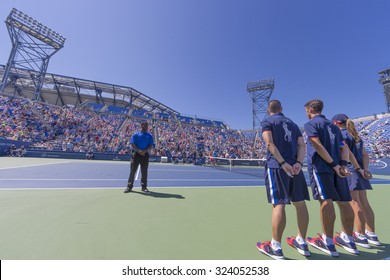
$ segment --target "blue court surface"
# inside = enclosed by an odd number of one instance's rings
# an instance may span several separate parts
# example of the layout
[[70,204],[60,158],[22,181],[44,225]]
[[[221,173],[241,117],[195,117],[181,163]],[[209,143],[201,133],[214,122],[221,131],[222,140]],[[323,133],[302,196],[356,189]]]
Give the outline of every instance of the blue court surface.
[[[129,162],[93,161],[49,159],[10,159],[10,165],[4,164],[0,167],[0,189],[37,188],[125,188],[129,172]],[[235,167],[231,170],[228,168],[222,168],[188,165],[178,165],[158,163],[151,163],[149,167],[148,185],[150,188],[157,187],[238,187],[242,186],[247,187],[253,187],[264,186],[264,168],[256,167]],[[371,184],[389,184],[390,180],[373,177]],[[139,187],[141,175],[138,171],[136,177],[135,187]]]
[[[87,161],[55,161],[44,163],[38,163],[22,164],[18,166],[6,167],[0,167],[0,188],[14,189],[15,188],[125,188],[129,174],[129,162]],[[249,174],[244,174],[239,170],[236,172],[228,170],[221,170],[214,168],[201,166],[162,164],[150,164],[148,175],[148,187],[201,187],[210,186],[214,187],[223,186],[259,186],[265,184],[261,176],[265,170],[258,168],[250,170]],[[141,174],[137,171],[136,178],[135,187],[140,185]],[[256,176],[250,175],[253,172]]]
[[[149,167],[149,194],[140,193],[140,174],[137,174],[134,191],[128,195],[123,193],[129,174],[129,162],[113,161],[98,161],[34,158],[4,158],[0,159],[0,219],[2,223],[0,230],[0,258],[12,260],[95,260],[99,259],[116,260],[263,260],[270,259],[258,251],[255,245],[259,241],[269,240],[271,229],[270,221],[271,211],[264,188],[264,169],[257,167],[238,167],[221,169],[213,167],[151,163]],[[373,180],[375,191],[370,192],[370,200],[375,210],[378,235],[385,246],[369,249],[361,249],[359,257],[340,250],[340,259],[349,260],[376,260],[389,257],[389,240],[386,234],[389,229],[387,225],[388,206],[382,199],[389,196],[390,176],[377,174]],[[311,216],[308,230],[309,236],[314,237],[321,227],[318,216],[319,204],[311,200],[307,205]],[[295,211],[289,206],[285,236],[296,234]],[[306,259],[284,242],[284,253],[290,259]],[[313,248],[311,260],[330,260],[329,256]],[[335,229],[341,229],[338,221]]]

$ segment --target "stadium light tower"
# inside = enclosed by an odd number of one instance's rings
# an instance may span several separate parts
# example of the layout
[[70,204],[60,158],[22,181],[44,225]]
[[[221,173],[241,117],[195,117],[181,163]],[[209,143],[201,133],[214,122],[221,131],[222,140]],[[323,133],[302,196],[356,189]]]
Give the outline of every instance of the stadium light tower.
[[274,87],[274,79],[268,79],[264,80],[261,80],[247,83],[247,90],[251,97],[252,101],[253,123],[253,130],[261,130],[261,123],[263,119],[267,113],[268,102],[272,94]]
[[386,100],[387,112],[390,113],[390,69],[388,69],[379,72],[379,83],[383,85],[385,98]]
[[16,9],[14,7],[8,16],[5,22],[12,42],[12,48],[3,76],[0,86],[0,92],[3,93],[6,87],[11,83],[15,83],[19,76],[17,68],[28,70],[35,86],[34,100],[39,100],[41,91],[48,65],[50,57],[58,51],[64,46],[65,38],[60,35],[56,32]]

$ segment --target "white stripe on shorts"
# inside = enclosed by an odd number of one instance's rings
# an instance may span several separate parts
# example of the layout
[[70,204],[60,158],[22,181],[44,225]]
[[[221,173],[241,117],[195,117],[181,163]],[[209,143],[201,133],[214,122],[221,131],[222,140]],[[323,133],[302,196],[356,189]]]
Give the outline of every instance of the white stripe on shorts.
[[325,198],[323,194],[322,184],[321,183],[320,178],[317,173],[313,170],[313,174],[316,182],[318,191],[320,196],[320,198],[324,200]]
[[271,203],[274,204],[276,203],[276,201],[274,197],[274,181],[272,176],[271,169],[269,168],[267,168],[268,177],[270,186],[269,187],[270,191]]

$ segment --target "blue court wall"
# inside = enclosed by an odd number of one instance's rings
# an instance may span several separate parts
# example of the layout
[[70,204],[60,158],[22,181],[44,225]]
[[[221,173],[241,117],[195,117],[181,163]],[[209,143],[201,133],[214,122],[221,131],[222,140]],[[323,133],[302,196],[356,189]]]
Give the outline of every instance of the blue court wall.
[[372,174],[385,175],[390,175],[390,159],[386,158],[384,159],[370,160],[369,169],[370,170]]
[[13,145],[15,145],[17,149],[24,145],[26,149],[32,144],[29,142],[19,141],[15,140],[11,140],[3,138],[0,138],[0,156],[3,156],[6,150]]
[[[27,153],[26,153],[25,157],[44,158],[55,158],[76,159],[86,159],[86,153],[74,152],[55,151],[39,150],[28,150],[28,148],[32,143],[27,142],[11,140],[2,138],[0,138],[0,156],[3,156],[5,152],[10,146],[14,145],[18,148],[23,145],[27,148]],[[130,161],[130,155],[122,155],[110,153],[94,153],[94,160],[103,160],[126,161]],[[150,156],[149,161],[152,162],[161,162],[161,156]]]

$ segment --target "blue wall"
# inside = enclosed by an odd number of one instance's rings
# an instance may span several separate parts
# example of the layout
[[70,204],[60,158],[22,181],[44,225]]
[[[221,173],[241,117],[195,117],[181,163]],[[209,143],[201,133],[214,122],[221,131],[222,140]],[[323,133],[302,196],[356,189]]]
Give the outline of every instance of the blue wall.
[[[43,150],[39,150],[29,151],[29,149],[24,157],[47,158],[55,158],[78,159],[86,159],[86,153],[74,152],[52,151]],[[103,160],[126,161],[130,161],[130,155],[123,155],[108,153],[94,153],[94,160]],[[14,145],[18,148],[23,145],[28,149],[31,143],[27,142],[11,140],[0,138],[0,156],[3,156],[6,149],[13,145]],[[160,162],[162,157],[158,156],[150,156],[149,161],[152,162]]]
[[370,160],[370,162],[369,169],[372,174],[385,175],[390,175],[390,159],[385,158],[387,159]]
[[6,149],[7,150],[10,146],[15,145],[17,149],[18,148],[19,148],[23,145],[24,145],[26,149],[32,144],[30,142],[26,142],[14,140],[10,140],[2,138],[0,138],[0,156],[3,156]]

